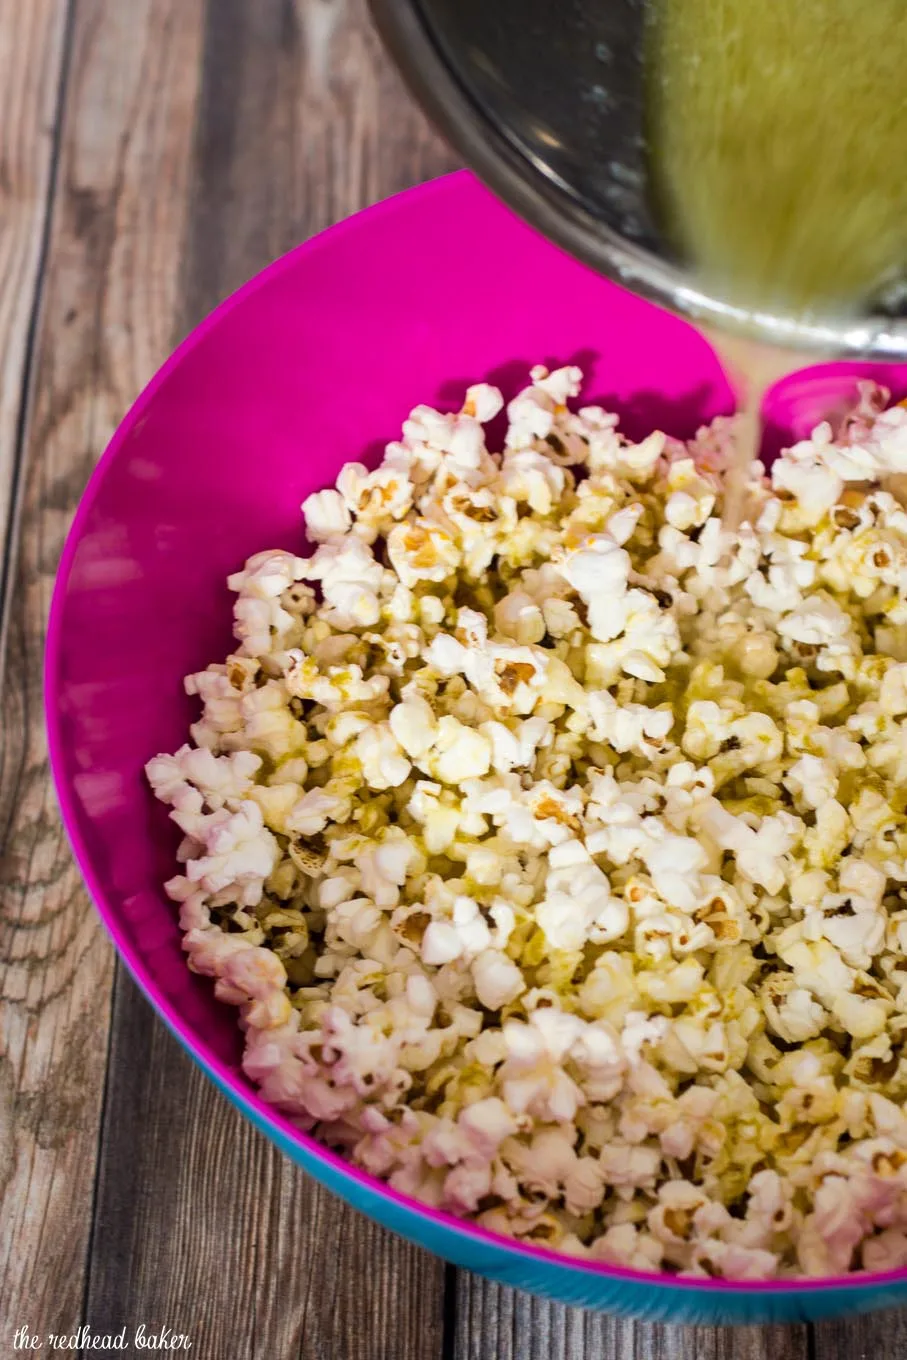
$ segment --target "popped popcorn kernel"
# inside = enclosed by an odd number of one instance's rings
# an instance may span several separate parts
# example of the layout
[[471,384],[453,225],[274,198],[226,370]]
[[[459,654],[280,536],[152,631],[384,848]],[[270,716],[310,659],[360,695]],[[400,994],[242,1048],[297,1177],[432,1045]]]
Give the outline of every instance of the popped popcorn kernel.
[[216,997],[240,1008],[246,1073],[270,1102],[399,1190],[516,1239],[632,1268],[755,1281],[907,1266],[907,523],[897,492],[907,471],[907,414],[871,383],[837,433],[825,423],[751,478],[747,520],[733,536],[722,522],[725,462],[734,426],[720,419],[685,444],[657,431],[635,445],[600,407],[572,407],[583,377],[577,368],[536,368],[508,408],[503,448],[490,450],[485,427],[505,406],[499,389],[477,382],[454,414],[416,406],[376,469],[354,462],[302,504],[311,556],[265,550],[233,575],[235,652],[184,682],[203,710],[186,745],[148,761],[146,777],[182,835],[166,891],[177,911],[189,968],[213,980]]

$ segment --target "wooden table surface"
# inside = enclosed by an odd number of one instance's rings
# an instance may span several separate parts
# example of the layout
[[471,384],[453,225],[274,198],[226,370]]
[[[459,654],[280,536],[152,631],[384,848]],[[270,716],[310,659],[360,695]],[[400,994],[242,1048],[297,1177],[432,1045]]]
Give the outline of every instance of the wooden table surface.
[[402,90],[370,30],[362,0],[0,0],[0,521],[4,530],[2,640],[5,656],[0,779],[0,1355],[13,1354],[18,1327],[43,1340],[42,1356],[78,1354],[45,1338],[86,1325],[97,1335],[170,1327],[189,1336],[197,1360],[560,1360],[601,1357],[672,1360],[839,1360],[907,1356],[907,1313],[810,1328],[689,1329],[635,1324],[556,1306],[454,1270],[363,1219],[308,1180],[232,1109],[189,1062],[123,973],[72,863],[51,790],[42,715],[41,668],[46,615],[62,542],[89,473],[119,419],[175,343],[226,294],[288,247],[354,210],[455,164]]

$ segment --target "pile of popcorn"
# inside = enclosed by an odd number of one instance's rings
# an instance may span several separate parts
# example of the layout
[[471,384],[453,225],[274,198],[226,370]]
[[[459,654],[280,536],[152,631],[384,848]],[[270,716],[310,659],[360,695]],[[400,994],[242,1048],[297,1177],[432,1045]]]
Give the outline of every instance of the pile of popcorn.
[[657,432],[634,444],[598,406],[571,410],[581,372],[540,368],[509,406],[502,453],[488,452],[485,427],[504,406],[495,387],[471,387],[458,415],[417,407],[375,472],[355,463],[303,506],[312,556],[263,551],[228,581],[235,594],[235,653],[185,682],[204,707],[187,746],[149,761],[147,776],[184,836],[168,894],[179,906],[190,968],[215,978],[216,996],[241,1008],[245,1071],[269,1102],[396,1189],[509,1236],[583,1258],[640,1268],[747,1280],[907,1267],[907,582],[907,413],[871,384],[837,430],[824,423],[765,470],[754,463],[745,488],[745,522],[733,533],[722,525],[723,473],[734,422],[720,419],[686,445]]

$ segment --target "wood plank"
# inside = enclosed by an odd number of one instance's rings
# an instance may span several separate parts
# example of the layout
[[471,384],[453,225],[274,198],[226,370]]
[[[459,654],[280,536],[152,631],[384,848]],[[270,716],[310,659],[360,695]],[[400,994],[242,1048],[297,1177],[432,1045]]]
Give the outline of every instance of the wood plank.
[[209,0],[204,89],[197,139],[197,183],[184,272],[186,330],[242,282],[299,241],[367,205],[408,186],[456,167],[454,155],[434,134],[404,91],[382,50],[366,14],[365,0]]
[[[285,1356],[438,1360],[442,1352],[444,1266],[353,1213],[302,1175],[236,1114],[180,1052],[124,977],[118,977],[86,1318],[94,1332],[132,1330],[142,1322],[189,1332],[203,1360]],[[450,153],[431,136],[388,69],[369,28],[360,0],[208,0],[202,98],[194,139],[193,202],[185,241],[182,326],[186,330],[222,297],[291,244],[372,199],[450,166]],[[390,137],[378,138],[378,119]]]
[[207,1360],[299,1356],[301,1360],[418,1360],[442,1355],[443,1305],[437,1263],[359,1215],[305,1177],[223,1099],[159,1022],[122,969],[117,976],[111,1064],[87,1319],[94,1333],[116,1333],[125,1324],[128,1337],[142,1321],[152,1330],[166,1325],[191,1337],[193,1353]]
[[[176,264],[183,235],[188,158],[185,134],[197,96],[202,11],[194,0],[79,0],[75,13],[48,269],[35,365],[34,397],[25,430],[21,528],[9,628],[9,661],[2,710],[3,750],[0,783],[2,954],[7,963],[0,979],[0,1030],[4,1041],[0,1283],[4,1317],[37,1333],[73,1331],[82,1311],[109,1023],[113,954],[72,862],[58,818],[49,776],[41,700],[44,623],[63,539],[90,469],[119,417],[169,348],[178,288]],[[3,5],[6,41],[21,16],[48,9],[43,0],[11,0]],[[167,183],[167,193],[149,194],[152,183]]]
[[454,1338],[450,1353],[453,1360],[543,1360],[587,1360],[633,1355],[633,1327],[613,1317],[556,1304],[489,1281],[461,1270],[457,1276]]
[[[713,1360],[808,1360],[808,1340],[806,1327],[754,1327],[720,1328],[663,1326],[627,1321],[538,1299],[461,1271],[457,1279],[454,1338],[449,1353],[453,1360],[567,1360]],[[850,1356],[853,1352],[841,1351],[839,1355]]]
[[636,1355],[642,1360],[804,1360],[810,1355],[808,1330],[806,1326],[758,1326],[710,1328],[703,1327],[655,1326],[635,1324]]
[[897,1360],[907,1355],[907,1309],[897,1309],[855,1318],[819,1324],[814,1328],[813,1347],[810,1360]]
[[39,296],[39,282],[44,259],[66,43],[69,0],[0,0],[0,253],[0,613],[5,599],[13,536],[11,518],[21,443],[20,435]]

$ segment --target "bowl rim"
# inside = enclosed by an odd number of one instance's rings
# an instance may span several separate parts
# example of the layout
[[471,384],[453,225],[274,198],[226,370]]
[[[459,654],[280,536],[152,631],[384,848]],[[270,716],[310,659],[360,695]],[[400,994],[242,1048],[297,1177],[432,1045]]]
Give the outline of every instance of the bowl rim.
[[62,662],[64,617],[70,576],[83,531],[115,460],[155,396],[185,359],[236,309],[303,259],[380,219],[436,197],[470,195],[485,199],[498,210],[507,211],[469,170],[456,170],[406,189],[352,214],[290,249],[238,288],[192,329],[153,376],[125,414],[92,471],[67,534],[54,584],[48,621],[43,677],[48,758],[62,820],[75,860],[99,916],[131,976],[167,1026],[208,1075],[259,1121],[359,1188],[389,1200],[407,1213],[428,1219],[436,1227],[533,1262],[658,1291],[721,1296],[820,1295],[839,1290],[859,1292],[869,1288],[907,1283],[907,1267],[881,1272],[852,1273],[838,1276],[757,1281],[687,1277],[662,1271],[652,1272],[577,1257],[504,1235],[415,1199],[365,1171],[299,1128],[287,1115],[266,1102],[243,1073],[208,1050],[150,974],[119,921],[119,902],[104,890],[80,831],[76,796],[68,778],[57,679]]

